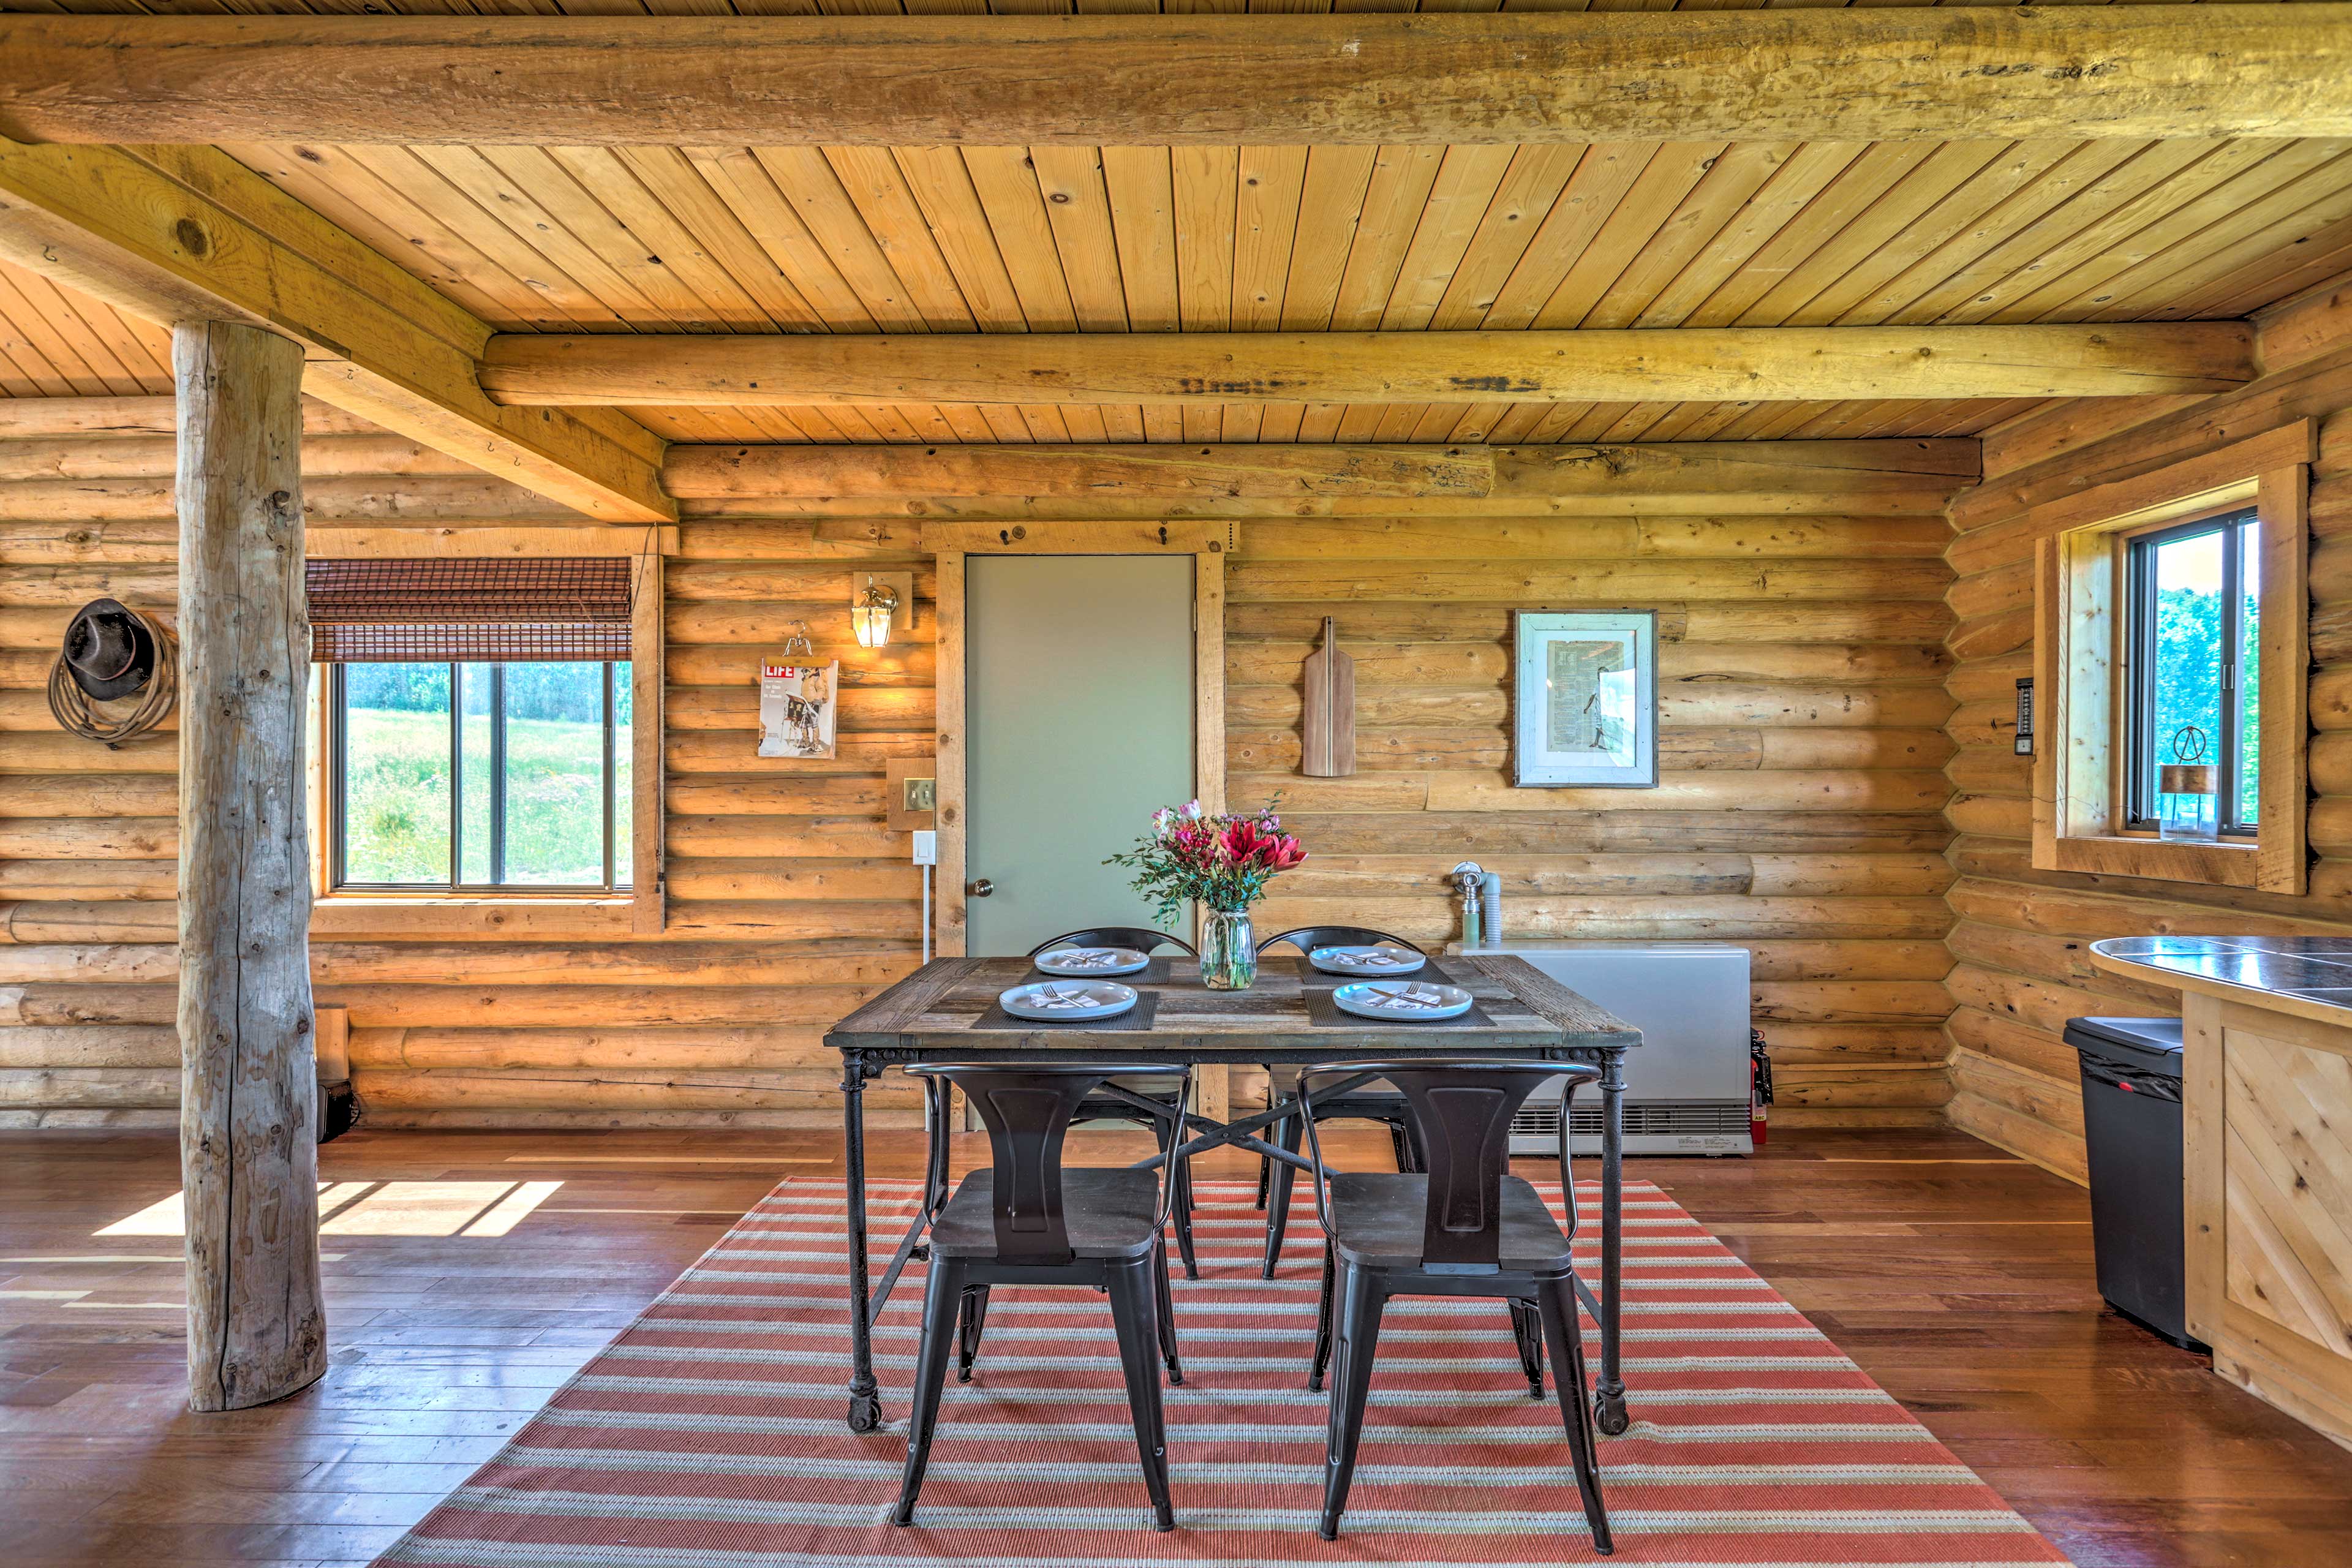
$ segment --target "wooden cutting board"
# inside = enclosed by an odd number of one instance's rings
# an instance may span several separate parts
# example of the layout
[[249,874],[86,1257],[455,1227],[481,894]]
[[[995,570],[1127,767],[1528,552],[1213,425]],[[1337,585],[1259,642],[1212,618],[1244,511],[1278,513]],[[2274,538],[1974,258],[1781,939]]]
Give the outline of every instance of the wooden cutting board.
[[1355,681],[1352,658],[1337,647],[1334,618],[1323,620],[1322,645],[1304,661],[1305,691],[1302,773],[1313,777],[1349,776],[1355,772]]

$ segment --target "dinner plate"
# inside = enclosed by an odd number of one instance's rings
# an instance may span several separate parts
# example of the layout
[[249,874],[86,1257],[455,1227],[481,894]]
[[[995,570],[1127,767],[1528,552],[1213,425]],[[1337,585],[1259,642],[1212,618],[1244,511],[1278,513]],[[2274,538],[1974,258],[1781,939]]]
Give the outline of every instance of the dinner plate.
[[1460,1016],[1471,1009],[1474,999],[1467,991],[1452,985],[1410,981],[1394,982],[1360,982],[1337,987],[1332,994],[1333,1004],[1340,1010],[1355,1016],[1381,1020],[1432,1020]]
[[1006,1015],[1028,1020],[1061,1022],[1095,1020],[1121,1016],[1135,1007],[1139,994],[1129,986],[1107,981],[1047,981],[1019,985],[1003,992],[997,999]]
[[1311,965],[1326,973],[1361,976],[1410,974],[1417,972],[1425,965],[1426,957],[1416,950],[1391,945],[1330,946],[1315,948],[1308,955]]
[[1034,966],[1045,973],[1079,977],[1111,976],[1136,973],[1149,966],[1150,959],[1145,952],[1125,947],[1064,947],[1035,955]]

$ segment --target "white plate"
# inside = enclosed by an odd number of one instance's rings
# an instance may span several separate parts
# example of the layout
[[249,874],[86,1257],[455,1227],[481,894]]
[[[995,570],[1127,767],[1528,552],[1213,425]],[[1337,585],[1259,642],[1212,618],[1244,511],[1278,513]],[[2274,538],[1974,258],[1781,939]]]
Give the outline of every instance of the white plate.
[[1333,1003],[1339,1010],[1355,1016],[1381,1020],[1423,1020],[1452,1018],[1467,1013],[1473,1005],[1473,998],[1468,991],[1451,985],[1409,981],[1391,982],[1360,982],[1338,987],[1333,993]]
[[1404,975],[1418,972],[1426,963],[1425,956],[1415,950],[1388,945],[1367,946],[1332,946],[1314,949],[1308,955],[1310,963],[1317,969],[1327,973],[1354,975]]
[[1149,966],[1150,957],[1142,952],[1124,947],[1070,947],[1053,950],[1034,956],[1034,967],[1049,974],[1083,977],[1120,975],[1140,971]]
[[1059,1022],[1095,1020],[1121,1016],[1135,1007],[1138,993],[1129,986],[1107,981],[1051,981],[1018,985],[1001,994],[998,1001],[1007,1015],[1023,1019]]

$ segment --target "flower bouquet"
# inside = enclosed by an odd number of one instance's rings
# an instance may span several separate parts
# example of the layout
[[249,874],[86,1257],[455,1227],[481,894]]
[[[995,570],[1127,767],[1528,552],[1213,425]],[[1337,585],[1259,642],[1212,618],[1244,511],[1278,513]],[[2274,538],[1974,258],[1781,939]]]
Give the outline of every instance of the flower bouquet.
[[1307,855],[1296,837],[1284,833],[1272,804],[1251,815],[1206,815],[1195,800],[1180,808],[1162,807],[1151,816],[1152,829],[1133,848],[1104,862],[1134,869],[1133,886],[1155,903],[1155,921],[1164,928],[1172,928],[1185,903],[1197,900],[1203,908],[1200,971],[1210,989],[1244,990],[1255,981],[1256,963],[1249,910],[1275,875],[1300,865]]

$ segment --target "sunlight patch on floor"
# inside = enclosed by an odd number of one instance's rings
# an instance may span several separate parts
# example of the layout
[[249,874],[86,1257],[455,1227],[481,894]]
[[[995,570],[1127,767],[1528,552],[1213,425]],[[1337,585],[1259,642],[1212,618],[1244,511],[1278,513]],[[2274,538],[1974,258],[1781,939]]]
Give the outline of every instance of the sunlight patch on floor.
[[[508,1235],[564,1184],[561,1181],[509,1182],[397,1181],[321,1184],[320,1235],[439,1237],[495,1237]],[[177,1237],[184,1234],[184,1197],[179,1192],[92,1233],[96,1237]]]

